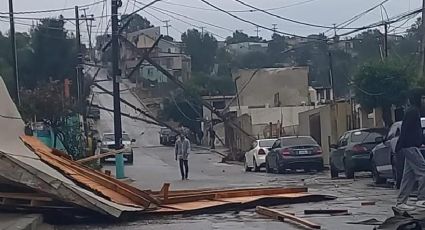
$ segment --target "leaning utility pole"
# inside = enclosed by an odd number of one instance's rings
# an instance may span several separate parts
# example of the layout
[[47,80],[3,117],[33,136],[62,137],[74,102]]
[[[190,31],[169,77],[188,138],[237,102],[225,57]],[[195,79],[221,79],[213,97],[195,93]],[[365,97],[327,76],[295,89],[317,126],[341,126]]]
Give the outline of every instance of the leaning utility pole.
[[385,55],[385,59],[389,58],[388,57],[388,24],[386,23],[384,23],[384,45]]
[[19,84],[18,65],[17,60],[16,41],[15,32],[14,17],[13,4],[13,0],[9,0],[9,9],[10,29],[10,33],[9,35],[11,43],[12,51],[13,70],[13,74],[14,78],[12,92],[14,92],[13,98],[14,97],[16,103],[20,106]]
[[256,31],[256,37],[259,38],[259,33],[260,31],[259,26],[256,26],[255,33]]
[[[84,15],[84,17],[86,25],[89,41],[89,57],[91,61],[93,57],[92,53],[93,49],[92,42],[92,30],[93,24],[92,26],[93,19],[93,15],[91,15],[91,20],[87,17],[86,8],[83,9]],[[89,20],[90,21],[90,25],[89,22]]]
[[421,65],[420,74],[419,78],[421,79],[425,79],[425,42],[425,0],[423,0],[422,11],[422,33],[421,50]]
[[[115,149],[118,150],[122,149],[122,131],[120,97],[120,81],[119,77],[121,73],[119,69],[119,40],[118,17],[118,9],[122,4],[121,0],[112,0],[111,7],[111,13],[112,35],[111,45],[112,53],[112,73],[113,85],[114,125],[115,145]],[[121,153],[116,155],[115,159],[116,165],[116,178],[121,179],[125,177],[124,168],[124,161],[123,154]]]
[[76,35],[76,43],[78,56],[77,57],[77,73],[76,77],[77,81],[77,96],[78,100],[79,110],[81,114],[84,114],[84,81],[82,65],[83,63],[81,45],[80,25],[79,16],[79,11],[78,6],[75,6],[75,15]]

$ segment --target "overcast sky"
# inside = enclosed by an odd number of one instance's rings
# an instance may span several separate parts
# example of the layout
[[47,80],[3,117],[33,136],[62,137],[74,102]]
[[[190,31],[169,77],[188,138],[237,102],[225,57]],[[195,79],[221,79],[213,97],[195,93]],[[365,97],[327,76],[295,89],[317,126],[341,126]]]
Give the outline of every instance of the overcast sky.
[[[215,34],[218,41],[232,33],[228,30],[240,30],[251,35],[256,35],[255,26],[240,21],[214,9],[199,0],[164,0],[155,4],[153,8],[148,8],[146,12],[141,10],[140,15],[148,18],[155,25],[166,25],[160,21],[169,20],[172,26],[169,30],[171,36],[179,40],[181,33],[194,26],[205,27],[205,31]],[[275,14],[288,18],[304,22],[328,26],[340,23],[383,1],[373,0],[243,0],[247,3],[263,9],[269,9],[287,6],[288,7],[270,11]],[[277,24],[278,30],[292,34],[306,35],[325,31],[327,29],[310,27],[287,22],[261,12],[235,12],[237,16],[266,27],[273,28],[272,24]],[[98,0],[14,0],[14,12],[66,8],[98,2]],[[390,0],[384,5],[389,17],[391,17],[421,7],[421,0]],[[379,7],[349,26],[358,27],[382,20],[382,16],[387,17],[384,11]],[[226,10],[245,10],[250,9],[232,0],[206,0],[211,3]],[[18,15],[22,17],[36,17],[57,16],[62,13],[65,17],[74,17],[74,10],[65,10],[61,12]],[[120,8],[120,12],[130,12],[142,6],[133,0],[123,0],[123,7]],[[93,31],[99,33],[105,30],[107,23],[107,18],[96,18]],[[16,27],[17,31],[28,31],[31,24],[37,21],[18,19]],[[102,15],[103,3],[88,7],[87,13],[92,14],[96,17]],[[0,30],[4,32],[10,30],[5,18],[0,18]],[[8,11],[7,0],[2,0],[0,7],[0,13]],[[272,33],[264,29],[260,29],[259,35],[268,39]],[[84,23],[81,28],[83,35],[83,42],[87,41],[87,30]],[[400,22],[405,24],[395,32],[400,32],[413,22],[413,19],[406,24],[406,20]],[[110,0],[106,0],[107,4],[103,15],[110,14]],[[75,26],[67,22],[67,28],[71,31],[75,30]],[[136,0],[141,3],[147,3],[152,0]],[[169,11],[162,14],[157,8]],[[217,28],[199,21],[201,21],[223,28]],[[161,28],[163,34],[167,33],[165,28]],[[181,4],[186,6],[179,6],[174,4]],[[329,31],[328,35],[334,33]]]

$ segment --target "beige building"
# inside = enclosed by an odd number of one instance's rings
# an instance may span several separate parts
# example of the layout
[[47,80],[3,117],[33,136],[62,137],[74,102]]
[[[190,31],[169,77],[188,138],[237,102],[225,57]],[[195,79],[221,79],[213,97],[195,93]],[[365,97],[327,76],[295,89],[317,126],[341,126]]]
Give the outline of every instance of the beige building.
[[239,106],[262,107],[271,107],[294,106],[309,104],[308,67],[291,67],[289,68],[268,68],[256,70],[248,69],[239,70],[232,75],[235,82],[239,96]]

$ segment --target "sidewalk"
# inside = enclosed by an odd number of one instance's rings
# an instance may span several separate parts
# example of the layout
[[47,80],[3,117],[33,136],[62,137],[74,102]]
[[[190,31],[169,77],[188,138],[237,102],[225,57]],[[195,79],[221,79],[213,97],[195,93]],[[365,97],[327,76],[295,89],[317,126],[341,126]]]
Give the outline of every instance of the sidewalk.
[[30,230],[45,229],[47,228],[41,227],[42,225],[43,219],[41,214],[23,214],[15,213],[17,214],[0,213],[0,230]]

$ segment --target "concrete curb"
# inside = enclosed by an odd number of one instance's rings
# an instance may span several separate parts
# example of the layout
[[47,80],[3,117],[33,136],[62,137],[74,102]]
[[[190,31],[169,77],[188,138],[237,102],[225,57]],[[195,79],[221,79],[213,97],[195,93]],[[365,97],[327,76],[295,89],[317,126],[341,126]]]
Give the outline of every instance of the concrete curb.
[[1,221],[0,226],[0,230],[33,230],[42,229],[40,228],[43,222],[43,218],[41,214],[10,214],[4,214],[3,218],[1,219],[6,219],[6,221]]

